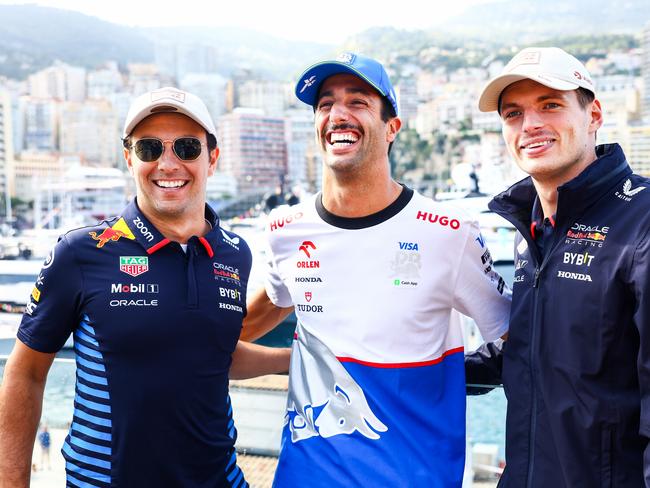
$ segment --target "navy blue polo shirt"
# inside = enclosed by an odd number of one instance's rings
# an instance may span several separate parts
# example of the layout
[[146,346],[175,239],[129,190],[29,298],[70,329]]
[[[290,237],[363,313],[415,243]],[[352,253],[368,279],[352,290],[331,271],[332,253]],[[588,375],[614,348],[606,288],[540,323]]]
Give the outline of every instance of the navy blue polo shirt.
[[236,462],[234,447],[236,435],[228,389],[228,371],[246,310],[246,288],[252,260],[246,241],[220,228],[216,214],[206,205],[206,218],[213,228],[205,237],[190,237],[185,253],[179,244],[166,239],[142,214],[134,200],[119,217],[96,226],[73,230],[61,237],[42,268],[18,332],[18,338],[32,349],[48,353],[58,351],[72,331],[77,365],[73,421],[62,450],[66,463],[68,486],[155,487],[248,487]]

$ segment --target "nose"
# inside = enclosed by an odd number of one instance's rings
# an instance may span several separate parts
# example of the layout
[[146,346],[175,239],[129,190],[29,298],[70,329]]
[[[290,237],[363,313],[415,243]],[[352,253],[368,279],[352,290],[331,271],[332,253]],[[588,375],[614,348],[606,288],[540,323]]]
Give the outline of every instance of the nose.
[[533,109],[529,109],[524,111],[523,115],[522,128],[523,132],[528,132],[535,131],[543,127],[544,123],[543,119],[541,115],[537,110]]
[[178,169],[181,163],[174,152],[172,147],[173,141],[166,140],[162,142],[164,148],[163,153],[158,160],[158,168],[163,171],[172,171]]
[[330,112],[330,121],[335,122],[339,122],[348,120],[349,114],[347,107],[342,103],[337,102],[332,105]]

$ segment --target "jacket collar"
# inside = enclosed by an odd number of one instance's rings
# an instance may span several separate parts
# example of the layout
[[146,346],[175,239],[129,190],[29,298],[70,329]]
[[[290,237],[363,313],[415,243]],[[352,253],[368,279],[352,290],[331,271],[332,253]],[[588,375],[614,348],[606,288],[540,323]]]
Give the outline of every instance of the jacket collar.
[[[152,254],[172,242],[159,232],[157,228],[146,218],[137,205],[137,199],[134,198],[124,210],[121,216],[113,227],[123,231],[128,238],[136,241],[146,250],[147,254]],[[199,241],[205,249],[210,258],[214,255],[213,249],[209,242],[211,236],[218,231],[219,225],[219,219],[216,213],[210,206],[206,204],[205,209],[205,219],[211,225],[211,229],[206,236],[197,237]]]
[[[597,159],[576,177],[558,188],[558,206],[556,214],[556,226],[561,227],[569,225],[606,192],[632,173],[621,147],[617,144],[605,144],[596,147]],[[513,223],[518,229],[530,227],[533,204],[537,196],[536,190],[531,177],[527,177],[495,197],[489,204],[489,208]]]

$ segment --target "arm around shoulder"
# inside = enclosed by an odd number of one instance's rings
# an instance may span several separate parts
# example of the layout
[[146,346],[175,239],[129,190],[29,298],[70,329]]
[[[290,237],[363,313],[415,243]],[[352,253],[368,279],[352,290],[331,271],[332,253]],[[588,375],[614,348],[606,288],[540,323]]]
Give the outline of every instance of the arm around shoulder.
[[272,302],[264,288],[261,288],[254,293],[247,304],[247,314],[243,322],[243,326],[240,339],[247,342],[253,341],[261,337],[274,328],[293,311],[293,307],[279,307]]
[[230,379],[246,379],[269,374],[288,373],[291,348],[281,348],[261,346],[260,345],[239,341],[232,356],[232,363],[229,375]]
[[6,364],[0,394],[0,465],[0,487],[25,488],[29,487],[31,461],[35,437],[41,414],[43,395],[47,374],[55,356],[53,353],[41,353],[30,348],[17,339],[15,346]]

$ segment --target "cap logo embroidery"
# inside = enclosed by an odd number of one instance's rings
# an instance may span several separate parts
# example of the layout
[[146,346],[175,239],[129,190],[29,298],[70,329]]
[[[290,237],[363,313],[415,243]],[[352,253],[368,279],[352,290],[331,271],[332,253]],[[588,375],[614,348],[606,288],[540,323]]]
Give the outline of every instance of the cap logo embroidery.
[[314,75],[304,80],[303,79],[304,84],[301,90],[300,89],[300,93],[304,92],[307,88],[312,86],[316,81],[316,76]]
[[185,93],[180,91],[167,89],[165,90],[158,90],[151,93],[151,102],[155,102],[162,99],[166,98],[170,98],[179,102],[184,103],[185,101]]
[[344,63],[351,64],[353,63],[356,56],[353,54],[348,52],[346,53],[342,53],[337,57],[336,61]]
[[590,84],[593,84],[591,79],[586,75],[581,73],[578,71],[574,71],[574,77],[579,80],[582,80]]

